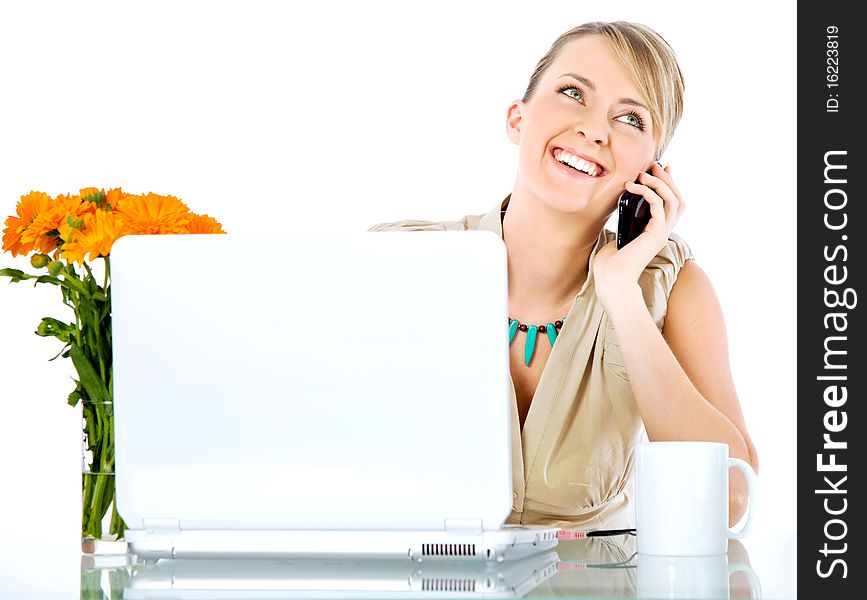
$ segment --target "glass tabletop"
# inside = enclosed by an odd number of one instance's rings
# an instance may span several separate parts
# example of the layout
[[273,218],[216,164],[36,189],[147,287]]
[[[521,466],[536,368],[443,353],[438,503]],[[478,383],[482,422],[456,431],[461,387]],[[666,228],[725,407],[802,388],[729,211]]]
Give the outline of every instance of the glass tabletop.
[[293,560],[165,559],[145,562],[130,554],[81,555],[79,599],[86,600],[113,600],[119,598],[229,598],[262,599],[269,598],[473,598],[568,597],[583,598],[763,598],[760,574],[752,567],[747,549],[738,541],[731,541],[727,555],[703,557],[665,557],[636,554],[634,536],[618,536],[560,542],[555,549],[521,559],[494,563],[478,561],[442,560],[438,561],[328,560],[323,559]]

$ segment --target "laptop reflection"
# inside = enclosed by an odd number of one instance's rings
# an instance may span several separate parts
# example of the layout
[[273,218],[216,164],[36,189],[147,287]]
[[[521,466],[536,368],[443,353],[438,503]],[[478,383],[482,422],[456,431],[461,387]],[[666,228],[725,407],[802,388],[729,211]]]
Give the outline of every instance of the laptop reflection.
[[311,597],[333,599],[371,598],[380,593],[392,598],[442,598],[444,592],[450,597],[520,598],[556,573],[559,558],[555,550],[521,559],[501,562],[477,561],[431,561],[427,562],[361,559],[353,560],[316,560],[163,559],[140,565],[132,574],[123,593],[124,599],[203,599],[208,598],[256,600],[261,599]]

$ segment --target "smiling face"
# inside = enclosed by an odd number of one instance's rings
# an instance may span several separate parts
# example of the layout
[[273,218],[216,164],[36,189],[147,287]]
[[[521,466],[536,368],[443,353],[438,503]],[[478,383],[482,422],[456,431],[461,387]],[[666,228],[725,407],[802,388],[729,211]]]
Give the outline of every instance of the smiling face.
[[567,213],[582,212],[593,220],[604,221],[613,210],[626,182],[632,181],[652,164],[655,148],[655,132],[647,102],[606,39],[599,35],[588,35],[568,43],[546,71],[529,101],[517,100],[510,105],[507,116],[507,133],[511,141],[519,145],[519,163],[515,194],[535,199],[551,208]]

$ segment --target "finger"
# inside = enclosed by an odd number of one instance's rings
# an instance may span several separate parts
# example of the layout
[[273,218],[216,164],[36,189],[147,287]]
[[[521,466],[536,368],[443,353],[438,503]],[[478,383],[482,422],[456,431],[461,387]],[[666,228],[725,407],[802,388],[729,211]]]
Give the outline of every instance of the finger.
[[658,228],[666,233],[666,237],[672,231],[679,218],[678,207],[678,201],[671,191],[666,188],[666,191],[673,200],[666,201],[653,189],[642,184],[633,184],[628,189],[632,192],[642,195],[648,203],[650,207],[651,221],[645,230],[653,231]]
[[648,203],[650,207],[651,218],[657,220],[657,222],[666,223],[667,219],[664,200],[658,195],[654,189],[646,185],[632,182],[626,182],[626,189],[631,192],[642,196]]
[[670,170],[670,166],[668,165],[663,166],[662,163],[655,161],[651,166],[650,173],[653,175],[665,180],[670,183],[673,181],[671,177]]
[[[666,181],[669,186],[679,199],[681,204],[680,213],[682,213],[686,206],[683,196],[673,179],[670,165],[667,165],[663,168],[659,169],[660,173],[658,176]],[[654,168],[654,173],[657,173],[656,168]]]
[[666,191],[670,192],[680,202],[683,200],[677,187],[670,175],[656,163],[653,166],[653,174],[643,173],[639,175],[641,182],[654,188],[658,188],[657,193],[664,198],[667,196]]
[[659,166],[659,162],[654,165],[654,172],[658,178],[665,182],[668,187],[677,199],[678,202],[676,214],[677,218],[681,216],[686,207],[686,204],[684,198],[670,174],[670,166],[666,165],[664,168]]
[[659,177],[643,172],[639,174],[638,182],[647,186],[655,190],[659,196],[664,198],[676,195],[666,181]]
[[680,214],[681,210],[681,200],[665,181],[657,177],[643,173],[640,177],[642,183],[650,187],[663,199],[667,220]]

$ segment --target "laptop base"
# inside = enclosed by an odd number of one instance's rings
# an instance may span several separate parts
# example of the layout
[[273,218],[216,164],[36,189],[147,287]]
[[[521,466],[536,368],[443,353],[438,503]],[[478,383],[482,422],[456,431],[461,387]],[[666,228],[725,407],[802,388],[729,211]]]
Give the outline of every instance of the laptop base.
[[148,560],[161,558],[216,558],[221,557],[267,559],[272,558],[319,558],[340,559],[364,557],[371,559],[401,559],[419,561],[451,559],[491,561],[496,562],[521,558],[557,547],[557,528],[505,525],[501,529],[486,531],[374,531],[336,531],[294,530],[276,531],[254,530],[127,530],[125,536],[131,552],[142,559]]

